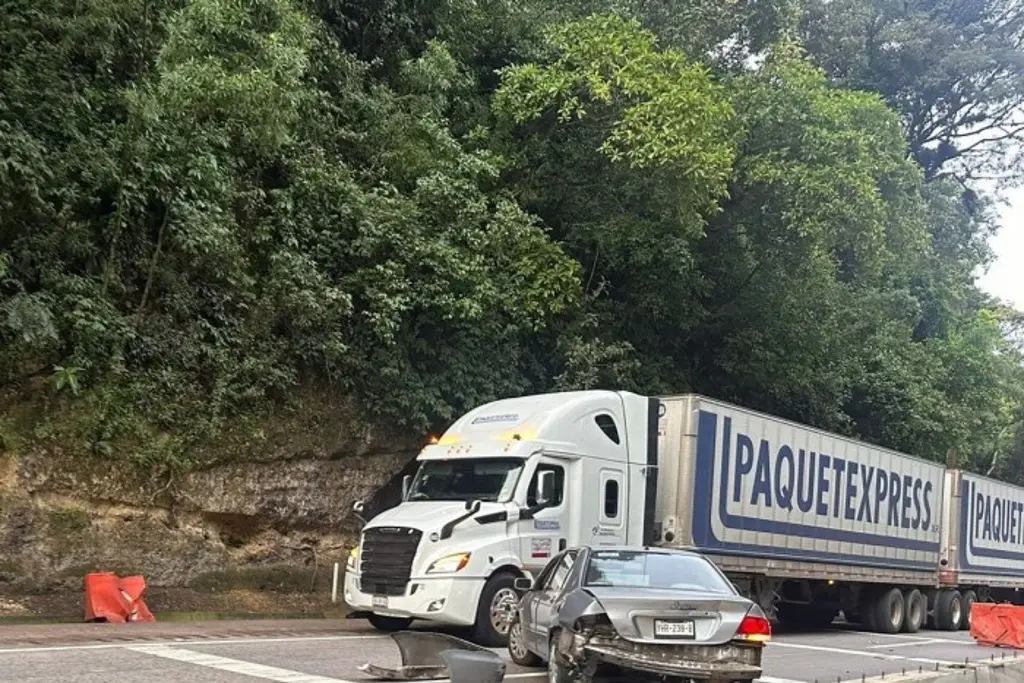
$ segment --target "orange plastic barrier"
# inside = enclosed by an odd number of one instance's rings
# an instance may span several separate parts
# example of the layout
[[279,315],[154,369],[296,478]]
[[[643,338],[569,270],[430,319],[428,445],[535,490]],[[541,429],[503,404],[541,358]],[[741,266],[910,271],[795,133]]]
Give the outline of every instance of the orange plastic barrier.
[[146,605],[142,597],[146,586],[143,576],[135,576],[120,578],[112,573],[93,573],[85,576],[84,583],[85,622],[123,623],[128,622],[154,622],[155,618]]
[[985,645],[1018,649],[1024,649],[1024,607],[1007,604],[981,603],[976,602],[971,605],[970,620],[970,634],[977,643]]

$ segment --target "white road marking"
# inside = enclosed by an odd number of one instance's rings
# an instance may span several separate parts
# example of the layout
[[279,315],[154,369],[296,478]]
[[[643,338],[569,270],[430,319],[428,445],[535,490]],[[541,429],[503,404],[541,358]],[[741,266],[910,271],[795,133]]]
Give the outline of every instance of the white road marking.
[[179,646],[240,645],[270,643],[333,641],[381,640],[387,637],[376,635],[353,636],[328,636],[256,637],[233,639],[226,638],[184,639],[162,638],[156,641],[143,639],[133,642],[104,643],[54,646],[25,646],[0,649],[0,654],[18,654],[73,651],[80,650],[106,650],[121,649],[135,645],[168,644]]
[[956,662],[924,658],[907,657],[891,654],[885,654],[877,651],[855,650],[840,648],[780,642],[774,640],[769,647],[778,648],[791,648],[840,654],[861,656],[892,661],[910,661],[920,663],[938,664],[948,666],[962,666],[963,662]]
[[127,646],[124,649],[142,654],[168,659],[202,667],[283,683],[352,683],[343,679],[323,677],[282,668],[267,666],[245,661],[161,645]]
[[874,632],[858,631],[843,629],[829,629],[828,632],[833,633],[841,633],[849,635],[859,635],[871,638],[883,638],[903,640],[929,641],[961,645],[974,645],[973,639],[961,640],[914,635],[900,634],[893,634]]
[[917,646],[922,646],[932,644],[948,644],[950,641],[942,639],[920,639],[909,642],[893,643],[886,643],[866,646],[867,648],[872,650],[879,649],[887,649],[908,647]]
[[760,677],[762,678],[756,679],[755,683],[805,683],[807,682],[790,679],[771,677]]

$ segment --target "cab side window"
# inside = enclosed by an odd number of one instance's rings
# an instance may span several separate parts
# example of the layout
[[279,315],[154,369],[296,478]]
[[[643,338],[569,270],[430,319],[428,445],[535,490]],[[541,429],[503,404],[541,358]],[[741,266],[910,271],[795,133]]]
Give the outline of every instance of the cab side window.
[[540,463],[537,468],[530,483],[527,504],[529,506],[533,506],[537,504],[536,495],[536,489],[539,479],[540,472],[549,471],[554,472],[554,495],[552,503],[554,507],[560,506],[563,499],[565,484],[565,470],[561,466],[548,463]]

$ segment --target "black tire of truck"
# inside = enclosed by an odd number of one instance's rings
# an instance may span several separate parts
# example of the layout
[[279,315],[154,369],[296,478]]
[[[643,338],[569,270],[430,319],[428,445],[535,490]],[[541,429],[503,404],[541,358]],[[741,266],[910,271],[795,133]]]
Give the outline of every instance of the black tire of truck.
[[902,591],[894,587],[879,594],[873,606],[873,630],[880,633],[893,634],[899,633],[903,626],[906,616],[906,605]]
[[473,638],[476,643],[485,647],[504,648],[508,646],[508,625],[504,633],[497,630],[492,622],[492,613],[497,606],[495,602],[497,597],[503,603],[509,600],[514,601],[509,605],[500,608],[514,610],[519,597],[514,590],[515,577],[508,573],[500,573],[492,576],[485,584],[478,604],[476,618],[473,628]]
[[391,633],[407,630],[411,625],[414,619],[409,618],[389,617],[375,614],[371,614],[366,618],[372,627],[379,631]]
[[917,633],[925,622],[927,615],[927,601],[924,595],[917,589],[912,589],[904,592],[905,612],[904,624],[901,632],[910,634]]
[[963,593],[962,603],[963,607],[963,611],[960,623],[960,630],[970,630],[970,619],[971,607],[977,600],[977,595],[975,591],[971,590],[968,590]]
[[963,598],[958,590],[942,589],[936,595],[932,622],[935,629],[943,631],[954,631],[958,629],[963,616]]

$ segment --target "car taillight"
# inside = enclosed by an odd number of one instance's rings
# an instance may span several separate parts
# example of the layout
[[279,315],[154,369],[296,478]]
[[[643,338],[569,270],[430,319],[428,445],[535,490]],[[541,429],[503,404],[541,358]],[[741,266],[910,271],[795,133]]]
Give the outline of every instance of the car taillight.
[[769,620],[761,616],[748,615],[744,617],[736,632],[735,639],[750,642],[765,643],[771,640],[771,626]]

